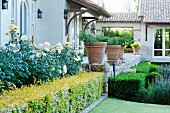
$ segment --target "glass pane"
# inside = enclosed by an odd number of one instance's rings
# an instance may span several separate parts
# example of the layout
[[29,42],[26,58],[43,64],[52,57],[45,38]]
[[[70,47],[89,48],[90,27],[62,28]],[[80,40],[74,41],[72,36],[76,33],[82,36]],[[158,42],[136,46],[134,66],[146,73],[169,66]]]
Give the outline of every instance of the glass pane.
[[170,56],[170,50],[166,50],[165,52],[165,56]]
[[162,51],[154,51],[154,56],[162,56]]
[[156,29],[155,36],[154,49],[162,49],[162,31],[164,30],[160,29]]
[[165,29],[165,49],[170,49],[170,29]]

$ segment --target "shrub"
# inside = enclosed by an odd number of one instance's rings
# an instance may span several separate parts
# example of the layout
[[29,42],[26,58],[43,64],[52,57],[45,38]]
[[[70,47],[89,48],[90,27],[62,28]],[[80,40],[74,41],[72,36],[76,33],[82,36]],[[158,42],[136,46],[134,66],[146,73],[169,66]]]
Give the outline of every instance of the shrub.
[[109,78],[109,83],[107,84],[109,84],[108,88],[109,88],[108,92],[108,96],[111,97],[115,97],[127,100],[134,100],[137,94],[141,87],[144,87],[145,83],[144,79],[146,76],[146,74],[142,73],[122,73],[118,75],[117,75],[115,80],[113,77]]
[[6,35],[9,35],[11,39],[0,52],[0,79],[2,82],[1,86],[0,84],[0,90],[5,89],[9,90],[9,84],[13,86],[20,87],[23,85],[27,85],[34,84],[34,81],[41,81],[45,82],[49,79],[50,80],[52,80],[57,77],[60,78],[66,75],[76,75],[82,68],[82,64],[81,64],[83,56],[82,54],[83,53],[78,50],[74,50],[72,47],[70,42],[67,42],[64,46],[60,43],[57,44],[56,47],[52,48],[50,43],[46,42],[44,44],[34,45],[30,43],[27,39],[29,39],[24,35],[20,37],[19,36],[18,29],[15,30],[16,26],[15,25],[11,25],[9,26],[14,26],[14,29],[10,29],[9,33],[6,33]]
[[107,42],[107,41],[109,37],[103,36],[105,35],[99,34],[101,35],[96,35],[96,38],[98,42]]
[[149,62],[141,62],[136,66],[135,66],[131,68],[136,68],[136,72],[139,73],[143,73],[148,74],[149,72],[151,63]]
[[170,65],[164,64],[165,65],[161,65],[157,70],[157,72],[161,74],[163,77],[163,79],[170,80]]
[[145,79],[146,81],[145,89],[146,88],[148,88],[149,84],[154,83],[156,82],[156,78],[160,78],[162,76],[157,72],[152,72],[148,74]]
[[159,67],[159,65],[151,64],[150,67],[149,72],[156,72],[156,71]]
[[88,106],[92,103],[97,99],[100,98],[102,89],[103,79],[104,78],[103,73],[97,73],[91,72],[93,73],[82,73],[77,76],[68,77],[68,78],[57,79],[52,82],[48,81],[50,82],[40,85],[41,86],[32,85],[29,87],[24,87],[20,89],[17,89],[13,91],[7,92],[6,91],[2,93],[0,101],[0,112],[35,112],[43,113],[48,112],[61,112],[59,113],[68,112],[66,113],[73,112],[79,112]]
[[91,34],[89,34],[84,31],[80,31],[79,37],[80,39],[81,40],[86,43],[90,43],[89,44],[97,41],[96,38],[97,37],[95,37]]
[[118,45],[119,43],[119,38],[117,37],[111,37],[113,38],[108,38],[107,43],[107,45]]
[[164,79],[158,79],[154,85],[152,86],[153,88],[154,98],[154,102],[157,104],[163,104],[170,105],[170,80],[168,81]]

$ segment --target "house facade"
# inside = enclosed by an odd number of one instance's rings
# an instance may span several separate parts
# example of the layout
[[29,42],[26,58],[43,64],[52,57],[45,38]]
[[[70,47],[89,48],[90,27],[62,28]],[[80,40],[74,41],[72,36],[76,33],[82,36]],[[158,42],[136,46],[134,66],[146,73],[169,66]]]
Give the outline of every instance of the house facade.
[[128,12],[120,13],[113,13],[111,17],[109,18],[102,17],[97,23],[96,28],[98,32],[98,33],[102,33],[102,28],[106,27],[115,28],[121,28],[125,27],[126,28],[128,27],[133,28],[134,34],[134,38],[135,42],[140,42],[142,45],[141,52],[140,52],[142,57],[153,62],[170,62],[170,1],[168,0],[141,0],[141,4],[140,13],[132,13]]
[[[20,35],[27,35],[28,39],[34,43],[38,44],[47,41],[54,45],[59,42],[64,43],[68,41],[69,41],[73,42],[75,47],[77,47],[81,46],[81,43],[77,37],[79,31],[83,29],[84,20],[83,15],[84,13],[88,13],[92,15],[92,17],[106,16],[106,17],[110,16],[108,12],[103,9],[89,0],[0,0],[0,46],[4,46],[7,41],[9,40],[9,36],[5,36],[5,32],[9,30],[8,26],[12,23],[19,27],[20,31]],[[8,8],[4,10],[4,2],[8,2]],[[42,19],[41,16],[38,15],[42,15]],[[89,18],[85,18],[86,20]]]

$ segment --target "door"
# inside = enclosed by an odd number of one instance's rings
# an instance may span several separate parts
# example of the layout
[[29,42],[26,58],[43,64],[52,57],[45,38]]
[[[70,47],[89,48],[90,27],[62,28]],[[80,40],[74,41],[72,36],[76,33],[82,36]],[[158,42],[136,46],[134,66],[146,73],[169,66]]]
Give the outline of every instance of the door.
[[170,55],[170,28],[157,28],[156,30],[155,28],[154,37],[154,53],[153,51],[154,57],[169,57]]

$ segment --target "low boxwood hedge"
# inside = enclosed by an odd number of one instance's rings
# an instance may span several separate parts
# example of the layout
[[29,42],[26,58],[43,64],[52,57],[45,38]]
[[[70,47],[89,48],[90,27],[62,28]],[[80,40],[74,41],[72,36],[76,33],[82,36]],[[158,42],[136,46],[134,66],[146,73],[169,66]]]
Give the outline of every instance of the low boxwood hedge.
[[109,91],[108,89],[108,96],[111,97],[115,97],[127,100],[135,100],[133,99],[137,96],[137,92],[141,89],[140,88],[145,86],[145,82],[146,74],[142,73],[122,73],[118,75],[117,75],[115,79],[112,77],[109,78],[108,87]]
[[68,78],[57,79],[53,81],[49,81],[48,83],[39,85],[40,86],[32,85],[29,87],[24,87],[20,89],[16,89],[14,90],[9,92],[5,91],[1,94],[0,101],[0,112],[3,113],[7,113],[5,112],[12,113],[25,113],[29,112],[34,113],[70,113],[77,112],[75,113],[81,112],[81,111],[92,103],[101,96],[103,82],[104,74],[102,73],[97,73],[94,72],[90,73],[82,73],[77,76],[68,77]]

